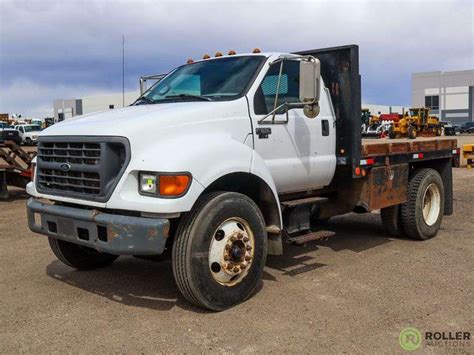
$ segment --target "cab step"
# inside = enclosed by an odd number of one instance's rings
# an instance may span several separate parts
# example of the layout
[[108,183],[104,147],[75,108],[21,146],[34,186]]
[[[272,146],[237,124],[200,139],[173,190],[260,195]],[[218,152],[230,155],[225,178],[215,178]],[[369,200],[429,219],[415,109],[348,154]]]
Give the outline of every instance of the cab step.
[[287,242],[294,244],[301,245],[306,243],[310,241],[325,239],[335,235],[335,232],[331,231],[324,230],[320,230],[320,231],[313,232],[309,231],[309,233],[301,235],[295,236],[291,236],[287,238]]
[[304,205],[321,203],[325,202],[329,199],[325,197],[309,197],[307,198],[300,199],[285,201],[281,202],[281,206],[282,205],[286,207],[294,207]]

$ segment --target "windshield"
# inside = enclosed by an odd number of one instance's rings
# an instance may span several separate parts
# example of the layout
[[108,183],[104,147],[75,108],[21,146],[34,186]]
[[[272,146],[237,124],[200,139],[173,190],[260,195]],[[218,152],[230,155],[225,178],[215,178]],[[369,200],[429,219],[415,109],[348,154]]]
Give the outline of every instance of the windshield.
[[155,85],[136,101],[136,104],[148,104],[171,101],[192,100],[204,100],[208,101],[221,100],[228,100],[240,97],[248,86],[255,75],[261,63],[265,60],[265,56],[243,56],[241,57],[228,57],[215,60],[209,60],[181,66]]
[[31,126],[23,126],[25,132],[32,132],[41,131],[41,127],[37,125],[33,125]]

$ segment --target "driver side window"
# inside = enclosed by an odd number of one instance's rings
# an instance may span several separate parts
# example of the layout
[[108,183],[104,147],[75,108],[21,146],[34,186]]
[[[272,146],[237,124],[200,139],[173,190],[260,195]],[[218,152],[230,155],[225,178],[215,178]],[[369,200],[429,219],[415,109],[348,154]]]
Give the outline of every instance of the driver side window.
[[[271,66],[257,90],[254,99],[254,108],[255,114],[263,115],[267,114],[273,110],[275,106],[275,101],[277,90],[278,92],[278,101],[276,107],[286,102],[291,103],[299,102],[299,61],[284,60],[283,62]],[[283,65],[282,74],[279,87],[278,86],[278,81],[280,69],[280,65]],[[277,113],[284,113],[284,108],[282,111]]]

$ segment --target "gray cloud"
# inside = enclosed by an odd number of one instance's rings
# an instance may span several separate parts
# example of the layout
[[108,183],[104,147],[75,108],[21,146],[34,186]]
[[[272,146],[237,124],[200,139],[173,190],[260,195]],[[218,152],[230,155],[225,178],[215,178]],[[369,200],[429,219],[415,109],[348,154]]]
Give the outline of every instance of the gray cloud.
[[365,102],[389,104],[410,104],[410,76],[414,71],[470,69],[474,67],[474,25],[473,6],[470,1],[382,1],[266,2],[260,1],[222,2],[77,1],[1,1],[0,6],[0,111],[39,115],[51,113],[52,99],[88,95],[100,92],[117,92],[121,90],[121,34],[126,35],[126,85],[128,90],[136,90],[138,77],[143,74],[163,72],[183,63],[189,57],[200,58],[202,54],[233,49],[243,53],[257,47],[271,51],[292,51],[353,43],[360,45],[363,98]]

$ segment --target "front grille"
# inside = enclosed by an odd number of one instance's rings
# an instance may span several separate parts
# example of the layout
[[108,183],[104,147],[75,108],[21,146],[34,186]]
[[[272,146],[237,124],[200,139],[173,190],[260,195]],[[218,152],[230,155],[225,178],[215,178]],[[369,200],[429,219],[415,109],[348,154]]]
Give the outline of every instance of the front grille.
[[45,142],[39,144],[38,151],[38,157],[41,157],[43,161],[62,163],[68,163],[92,165],[100,165],[101,147],[100,143],[55,143],[53,142],[49,143]]
[[41,137],[38,146],[36,184],[38,191],[52,195],[69,196],[98,201],[103,201],[107,200],[123,172],[130,157],[128,141],[122,137]]

